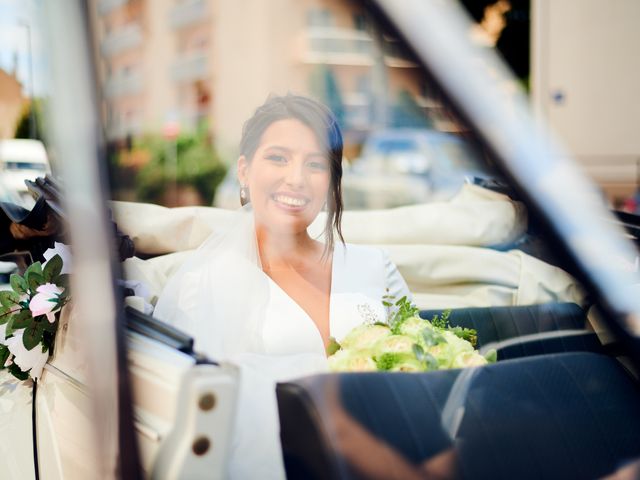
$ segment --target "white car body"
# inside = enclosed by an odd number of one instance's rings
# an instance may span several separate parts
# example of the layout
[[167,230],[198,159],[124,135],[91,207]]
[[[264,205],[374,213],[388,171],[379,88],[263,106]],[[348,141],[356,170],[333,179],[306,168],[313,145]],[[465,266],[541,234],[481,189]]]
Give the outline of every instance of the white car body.
[[48,156],[44,146],[42,142],[38,140],[26,139],[10,139],[8,140],[0,140],[0,172],[5,188],[9,189],[24,198],[27,194],[27,187],[24,180],[34,180],[38,177],[42,177],[51,172],[50,168]]

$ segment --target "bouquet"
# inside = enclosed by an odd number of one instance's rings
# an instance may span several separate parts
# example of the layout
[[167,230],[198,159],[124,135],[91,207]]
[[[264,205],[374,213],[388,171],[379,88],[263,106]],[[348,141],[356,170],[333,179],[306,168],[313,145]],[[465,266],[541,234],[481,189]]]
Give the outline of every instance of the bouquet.
[[[0,370],[7,368],[12,375],[20,380],[25,380],[30,377],[36,379],[40,377],[44,366],[52,352],[56,335],[59,325],[61,308],[68,302],[68,275],[63,269],[63,261],[60,255],[54,252],[53,256],[43,265],[38,261],[28,267],[24,275],[12,274],[10,280],[11,290],[0,291]],[[52,248],[44,254],[52,252]]]
[[483,365],[496,361],[496,351],[492,350],[482,356],[475,348],[477,340],[477,332],[472,329],[449,326],[449,310],[440,316],[434,316],[431,321],[419,318],[419,309],[404,297],[393,304],[389,302],[389,298],[385,296],[382,303],[389,309],[387,322],[361,325],[351,330],[339,344],[333,338],[328,348],[330,370],[338,372],[359,371],[387,371],[418,372],[441,369],[460,368]]

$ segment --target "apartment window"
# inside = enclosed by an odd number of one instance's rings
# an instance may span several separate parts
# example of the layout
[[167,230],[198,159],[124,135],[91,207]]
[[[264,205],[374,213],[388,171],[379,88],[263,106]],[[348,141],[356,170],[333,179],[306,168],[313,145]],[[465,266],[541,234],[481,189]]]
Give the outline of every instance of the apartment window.
[[307,16],[307,22],[308,26],[313,27],[328,27],[333,26],[334,22],[333,16],[331,12],[327,9],[323,9],[313,8],[308,11]]
[[361,31],[367,31],[368,27],[367,17],[362,13],[356,13],[354,14],[353,15],[353,23],[356,30]]

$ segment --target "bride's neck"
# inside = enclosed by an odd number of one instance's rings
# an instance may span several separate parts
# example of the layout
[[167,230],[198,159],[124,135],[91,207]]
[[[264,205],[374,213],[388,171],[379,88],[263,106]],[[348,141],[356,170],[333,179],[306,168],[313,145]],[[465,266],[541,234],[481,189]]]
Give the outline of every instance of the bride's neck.
[[298,268],[307,264],[311,260],[315,262],[317,256],[320,249],[320,244],[311,238],[306,231],[294,234],[279,235],[264,229],[256,229],[256,235],[260,257],[262,263],[263,269],[268,270],[287,268]]

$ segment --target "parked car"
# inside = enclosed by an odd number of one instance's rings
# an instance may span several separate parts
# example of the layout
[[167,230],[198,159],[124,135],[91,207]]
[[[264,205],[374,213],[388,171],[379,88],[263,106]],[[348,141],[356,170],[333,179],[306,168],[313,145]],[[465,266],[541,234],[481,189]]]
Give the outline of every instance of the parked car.
[[[289,478],[566,478],[637,477],[640,454],[640,301],[637,293],[638,273],[624,267],[636,259],[638,250],[580,172],[529,116],[523,96],[505,97],[500,81],[506,75],[492,53],[467,46],[468,26],[454,2],[416,0],[363,2],[369,21],[386,32],[378,38],[404,38],[418,57],[411,60],[437,81],[449,106],[467,119],[469,129],[487,148],[517,199],[486,191],[463,192],[451,202],[363,212],[345,212],[345,236],[388,246],[409,285],[419,285],[446,305],[450,297],[469,304],[451,311],[451,323],[476,328],[481,347],[496,346],[498,362],[484,367],[418,373],[361,373],[317,375],[280,384],[277,390],[285,466]],[[100,109],[93,93],[89,23],[81,3],[67,2],[46,11],[52,38],[54,136],[63,168],[65,190],[40,188],[43,219],[62,219],[58,229],[48,230],[55,221],[17,229],[12,221],[0,221],[1,235],[32,235],[52,244],[55,239],[70,242],[73,255],[72,304],[56,344],[54,355],[37,384],[20,382],[0,370],[0,453],[0,477],[99,478],[224,478],[239,377],[235,367],[202,357],[193,348],[193,339],[134,308],[123,309],[124,288],[115,288],[124,277],[115,247],[126,243],[119,229],[134,241],[139,257],[129,259],[155,270],[160,284],[180,254],[201,241],[212,218],[222,223],[226,213],[215,209],[170,210],[154,205],[135,205],[116,218],[119,228],[113,227],[107,206],[108,179],[101,175],[105,159],[95,125]],[[368,50],[362,31],[350,36],[338,30],[328,42],[315,42],[331,60],[345,61],[344,52],[326,51],[326,45],[356,45],[357,53]],[[542,242],[554,265],[516,248],[524,230]],[[624,217],[624,228],[637,232],[634,218]],[[391,57],[388,68],[409,68]],[[495,244],[511,244],[508,252],[497,251]],[[309,19],[325,21],[327,15],[315,12]],[[532,303],[531,289],[545,298]],[[424,309],[427,319],[442,308]],[[308,36],[326,35],[326,25]],[[64,210],[55,195],[65,196]]]
[[352,209],[375,208],[388,208],[419,203],[448,200],[458,193],[465,182],[473,183],[476,178],[490,178],[489,168],[481,169],[482,163],[475,152],[460,135],[430,129],[397,128],[377,131],[370,134],[364,142],[361,156],[353,161],[352,168],[346,170],[343,181],[343,189],[346,207]]
[[4,187],[14,192],[21,197],[24,205],[33,206],[33,199],[27,192],[27,187],[24,180],[34,180],[45,175],[50,172],[50,166],[46,150],[42,142],[38,140],[26,139],[9,139],[5,140],[0,140],[0,173]]

